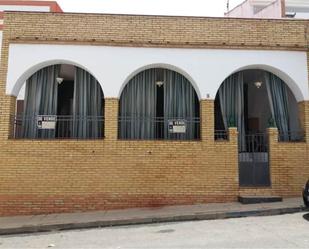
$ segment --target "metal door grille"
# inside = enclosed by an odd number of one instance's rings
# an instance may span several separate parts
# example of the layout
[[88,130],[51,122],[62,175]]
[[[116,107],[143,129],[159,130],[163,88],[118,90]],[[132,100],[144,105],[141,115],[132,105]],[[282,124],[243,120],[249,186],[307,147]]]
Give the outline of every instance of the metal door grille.
[[270,186],[269,160],[269,152],[268,135],[264,133],[260,133],[258,134],[252,134],[246,135],[238,140],[241,142],[239,143],[244,145],[239,150],[239,182],[240,186],[247,186],[256,187],[263,186]]

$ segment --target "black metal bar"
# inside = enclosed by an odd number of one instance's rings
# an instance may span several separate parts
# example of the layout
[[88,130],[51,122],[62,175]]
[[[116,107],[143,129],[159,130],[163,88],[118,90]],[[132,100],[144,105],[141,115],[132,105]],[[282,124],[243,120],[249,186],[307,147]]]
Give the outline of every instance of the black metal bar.
[[305,132],[301,130],[297,130],[299,131],[291,131],[285,132],[279,131],[278,134],[278,141],[281,142],[305,142]]
[[[118,134],[119,138],[125,140],[200,140],[200,118],[196,117],[147,117],[125,116],[120,116],[118,119],[119,126]],[[181,121],[185,123],[185,132],[179,132],[171,133],[169,127],[170,121]],[[141,130],[151,127],[153,131],[151,136],[144,134],[133,134],[132,130],[136,131],[136,127]]]
[[[45,130],[37,127],[37,120],[38,116],[34,115],[31,116],[17,115],[11,118],[13,125],[13,133],[10,137],[17,139],[26,139],[30,137],[25,136],[24,128],[26,123],[36,129],[38,137],[34,137],[29,139],[37,139],[35,138],[42,139],[100,139],[104,137],[104,116],[56,116],[56,125],[55,129]],[[73,128],[75,122],[82,122],[87,125],[85,127],[98,126],[99,128],[99,136],[93,136],[91,135],[83,137],[73,137]],[[39,136],[44,132],[50,132],[54,134],[52,137],[47,136]]]
[[264,133],[258,133],[256,134],[247,134],[244,136],[239,135],[239,182],[240,186],[270,186],[269,158],[269,152],[268,134]]
[[229,139],[229,132],[226,130],[215,130],[215,132],[214,136],[216,141],[228,141]]

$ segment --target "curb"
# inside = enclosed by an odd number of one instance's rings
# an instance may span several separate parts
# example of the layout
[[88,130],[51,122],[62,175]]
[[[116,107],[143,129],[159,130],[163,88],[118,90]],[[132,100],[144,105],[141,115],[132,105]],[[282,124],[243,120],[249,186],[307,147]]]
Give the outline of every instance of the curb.
[[211,220],[220,219],[239,218],[243,217],[266,216],[289,214],[300,212],[309,210],[301,206],[299,207],[283,208],[259,210],[232,212],[203,213],[199,213],[184,215],[160,217],[135,218],[131,219],[113,220],[106,220],[91,222],[71,223],[67,223],[48,225],[49,224],[43,225],[23,226],[21,227],[0,229],[0,235],[5,235],[24,234],[29,233],[48,232],[52,232],[64,230],[84,229],[95,228],[109,227],[116,226],[121,226],[136,225],[157,223],[178,222],[192,221]]

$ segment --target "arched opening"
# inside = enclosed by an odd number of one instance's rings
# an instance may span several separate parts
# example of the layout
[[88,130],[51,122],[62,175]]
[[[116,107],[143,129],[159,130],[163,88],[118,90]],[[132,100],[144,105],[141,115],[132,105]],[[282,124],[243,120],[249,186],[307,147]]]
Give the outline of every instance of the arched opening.
[[163,68],[152,68],[143,71],[134,76],[126,85],[123,90],[120,97],[119,114],[119,139],[165,139],[190,140],[199,139],[200,135],[199,110],[199,99],[192,85],[188,79],[181,74],[175,71]]
[[241,71],[233,74],[224,81],[218,90],[215,101],[215,126],[216,130],[225,130],[231,126],[235,126],[239,128],[240,133],[243,129],[246,134],[255,133],[265,133],[267,128],[275,126],[279,128],[280,140],[287,141],[302,139],[301,134],[295,134],[300,131],[300,127],[298,111],[298,105],[294,95],[285,82],[272,73],[262,70],[256,70],[252,69]]
[[104,135],[104,123],[103,119],[104,113],[104,97],[103,92],[99,83],[92,75],[82,68],[68,64],[55,64],[40,69],[27,79],[20,91],[17,100],[14,133],[14,138],[43,139],[66,138],[87,139],[102,138]]
[[241,71],[233,74],[224,81],[218,90],[215,101],[215,130],[226,130],[230,127],[237,127],[239,136],[238,140],[240,175],[240,185],[252,185],[257,186],[270,184],[268,158],[268,136],[266,132],[268,127],[277,127],[279,132],[279,140],[287,142],[290,141],[303,141],[305,135],[300,130],[300,126],[297,102],[293,93],[284,81],[274,74],[264,70],[257,70],[252,69]]

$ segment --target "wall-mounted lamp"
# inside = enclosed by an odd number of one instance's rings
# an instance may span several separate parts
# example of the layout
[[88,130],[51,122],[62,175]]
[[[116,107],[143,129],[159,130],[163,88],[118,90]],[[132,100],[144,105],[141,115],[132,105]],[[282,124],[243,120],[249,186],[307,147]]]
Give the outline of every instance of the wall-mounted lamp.
[[155,83],[158,87],[162,87],[164,84],[164,72],[163,68],[156,68],[155,71]]
[[159,87],[160,87],[165,83],[163,81],[159,80],[154,83]]
[[59,85],[63,82],[64,79],[60,77],[57,77],[56,80]]
[[261,86],[262,86],[263,82],[259,81],[256,81],[254,84],[258,90]]

